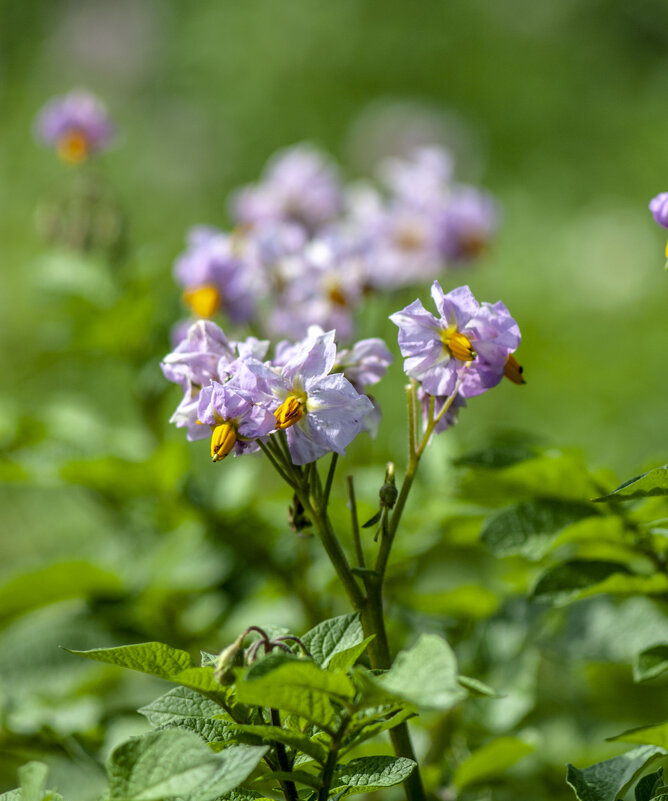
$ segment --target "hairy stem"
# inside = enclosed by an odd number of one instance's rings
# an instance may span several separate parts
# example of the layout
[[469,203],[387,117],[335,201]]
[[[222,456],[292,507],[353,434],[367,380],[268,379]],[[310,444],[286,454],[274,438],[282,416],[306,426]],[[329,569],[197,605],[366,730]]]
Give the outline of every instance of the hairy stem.
[[351,518],[351,527],[356,557],[358,566],[363,568],[366,566],[365,561],[365,557],[362,544],[357,510],[353,476],[349,474],[346,478],[348,490]]

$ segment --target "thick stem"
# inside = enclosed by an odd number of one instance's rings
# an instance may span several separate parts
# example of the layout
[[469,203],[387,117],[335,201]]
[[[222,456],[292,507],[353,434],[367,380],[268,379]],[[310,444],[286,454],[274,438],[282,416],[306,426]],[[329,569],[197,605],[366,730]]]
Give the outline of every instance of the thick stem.
[[[274,745],[280,770],[288,774],[291,771],[291,767],[284,744],[274,741]],[[287,780],[279,780],[285,797],[287,801],[298,801],[298,794],[294,782]],[[270,711],[272,725],[281,728],[280,714],[277,709],[272,708]]]
[[323,770],[321,777],[321,785],[318,791],[317,801],[327,801],[334,773],[338,758],[338,754],[343,736],[351,719],[345,715],[338,730],[331,741],[328,755]]

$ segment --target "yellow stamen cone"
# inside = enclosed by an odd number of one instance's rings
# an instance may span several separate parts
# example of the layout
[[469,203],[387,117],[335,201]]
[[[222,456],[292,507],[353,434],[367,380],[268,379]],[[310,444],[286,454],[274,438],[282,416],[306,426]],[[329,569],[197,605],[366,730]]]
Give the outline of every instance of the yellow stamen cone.
[[286,429],[297,423],[304,415],[303,401],[294,395],[290,395],[278,408],[275,413],[276,421],[276,428],[280,430]]
[[511,353],[507,358],[504,368],[504,376],[508,378],[512,382],[518,385],[521,385],[527,383],[523,377],[523,369]]
[[227,421],[216,426],[213,430],[211,441],[211,455],[214,462],[224,459],[231,451],[237,439],[237,435],[235,427]]
[[221,301],[221,297],[220,293],[216,287],[212,285],[204,285],[195,289],[185,290],[183,294],[183,300],[189,306],[196,316],[203,318],[209,318],[213,316],[219,308]]
[[470,340],[466,336],[455,330],[450,333],[446,333],[443,339],[445,345],[453,357],[461,361],[473,361],[477,355]]
[[58,154],[62,160],[70,164],[79,164],[86,160],[89,154],[89,144],[85,135],[79,131],[71,131],[62,136],[57,145],[57,150]]

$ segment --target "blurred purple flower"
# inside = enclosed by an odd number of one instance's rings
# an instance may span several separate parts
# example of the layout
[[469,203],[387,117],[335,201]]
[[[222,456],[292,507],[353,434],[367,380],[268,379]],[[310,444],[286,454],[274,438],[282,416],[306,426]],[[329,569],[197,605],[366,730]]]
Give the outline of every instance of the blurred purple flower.
[[55,147],[62,160],[76,164],[85,161],[89,155],[99,152],[108,146],[114,135],[114,128],[105,107],[95,96],[84,90],[75,90],[64,96],[55,98],[48,102],[38,115],[35,124],[35,133],[44,144]]
[[184,288],[184,300],[199,317],[211,317],[221,309],[233,323],[241,324],[248,321],[255,312],[255,300],[259,284],[259,277],[243,254],[234,235],[230,236],[212,227],[196,226],[187,235],[187,250],[176,259],[174,266],[175,280]]
[[453,193],[449,203],[440,220],[439,229],[439,247],[446,260],[452,262],[464,262],[472,260],[481,254],[487,247],[498,226],[499,212],[496,201],[490,194],[471,187],[463,187]]
[[342,189],[336,166],[328,157],[309,144],[305,143],[277,152],[265,167],[261,182],[241,188],[232,198],[233,217],[240,223],[252,225],[269,220],[291,221],[302,225],[312,232],[332,220],[340,213],[342,204]]
[[[466,407],[466,399],[457,393],[448,410],[439,421],[434,428],[434,433],[439,433],[444,431],[451,427],[457,422],[460,409]],[[421,407],[424,424],[426,426],[429,419],[429,409],[432,396],[425,392],[423,388],[419,387],[417,396]],[[437,417],[444,405],[449,400],[449,396],[434,396],[434,417]]]
[[665,228],[668,228],[668,192],[663,192],[653,198],[649,204],[649,208],[653,215],[655,222],[659,225]]

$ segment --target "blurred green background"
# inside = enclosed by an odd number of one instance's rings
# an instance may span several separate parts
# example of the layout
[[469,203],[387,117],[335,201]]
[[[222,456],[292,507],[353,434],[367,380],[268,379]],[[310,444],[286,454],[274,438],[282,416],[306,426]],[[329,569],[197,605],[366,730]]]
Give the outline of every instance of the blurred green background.
[[[269,0],[64,2],[0,0],[0,445],[4,457],[0,472],[0,618],[6,760],[0,760],[0,788],[14,785],[14,767],[31,756],[52,753],[59,782],[83,799],[99,789],[100,771],[90,752],[101,753],[140,725],[130,710],[151,698],[149,683],[77,663],[54,646],[90,647],[149,638],[213,649],[251,619],[304,627],[319,612],[345,610],[332,595],[331,573],[309,541],[296,541],[282,523],[288,496],[257,459],[210,466],[206,443],[190,445],[166,424],[180,392],[163,381],[157,362],[169,349],[169,328],[182,314],[170,267],[192,223],[225,224],[227,195],[237,185],[255,179],[276,148],[309,139],[334,154],[349,178],[366,177],[391,146],[396,120],[424,126],[455,151],[459,177],[489,187],[503,206],[503,227],[488,256],[474,268],[447,276],[446,286],[467,282],[481,300],[503,299],[520,324],[524,339],[518,354],[529,383],[520,389],[508,384],[470,403],[456,430],[431,453],[423,483],[439,512],[451,453],[481,446],[501,431],[527,431],[547,446],[580,448],[589,463],[625,477],[667,459],[668,338],[664,238],[646,209],[650,197],[668,188],[661,166],[668,160],[668,5],[662,0],[573,0],[470,2],[363,0]],[[66,189],[72,174],[30,134],[35,114],[47,99],[81,85],[105,99],[122,136],[98,164],[129,220],[127,256],[115,263],[48,250],[35,231],[38,204]],[[379,441],[354,444],[349,455],[371,515],[382,461],[403,458],[402,374],[397,364],[379,392],[385,416]],[[564,747],[549,762],[541,798],[563,797],[559,760],[577,758]],[[370,310],[362,331],[397,341],[382,300]],[[529,581],[499,567],[502,579],[515,590]],[[492,615],[500,602],[495,598],[473,618]],[[564,744],[576,742],[570,729],[556,730]],[[598,737],[588,722],[581,733],[587,743]],[[425,552],[433,531],[411,547]],[[447,621],[471,616],[450,608]]]

